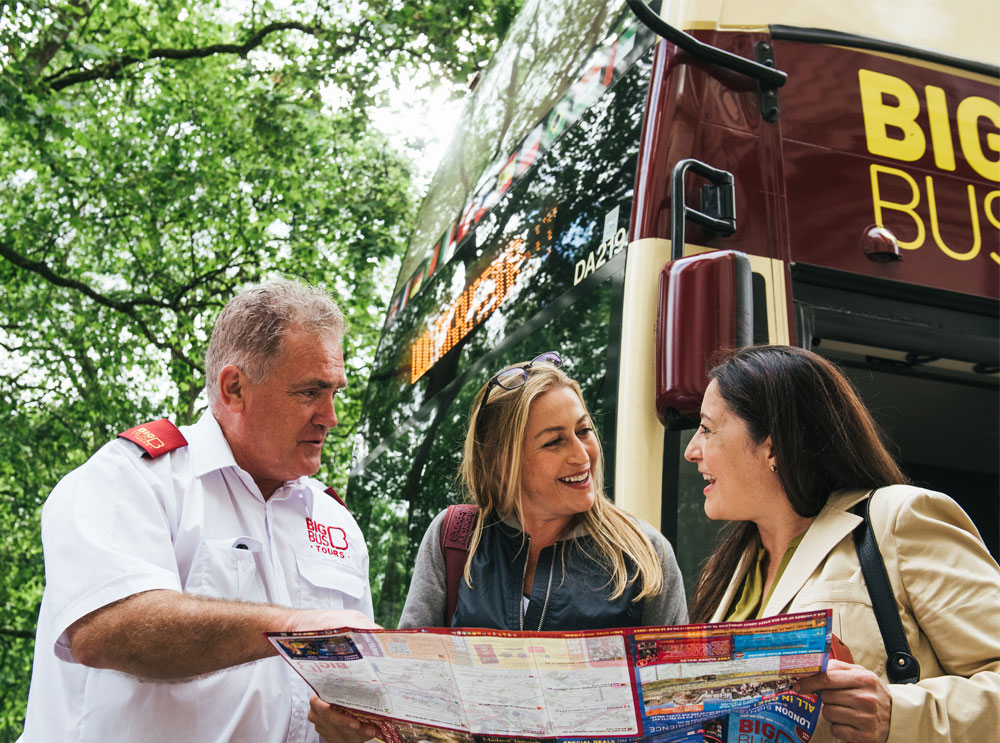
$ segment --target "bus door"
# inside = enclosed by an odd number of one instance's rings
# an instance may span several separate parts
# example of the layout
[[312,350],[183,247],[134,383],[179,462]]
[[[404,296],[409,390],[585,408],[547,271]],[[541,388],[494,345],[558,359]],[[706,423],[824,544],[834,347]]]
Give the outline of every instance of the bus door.
[[[953,494],[973,516],[995,556],[997,539],[997,384],[1000,233],[1000,111],[996,45],[978,19],[958,9],[953,26],[929,38],[941,51],[908,45],[922,33],[870,4],[826,6],[788,3],[759,4],[723,2],[714,18],[677,18],[699,40],[747,59],[764,59],[788,78],[773,90],[673,42],[662,42],[654,62],[637,184],[626,292],[652,294],[648,277],[666,263],[680,295],[661,289],[657,309],[661,341],[642,361],[650,366],[638,387],[648,390],[656,363],[689,369],[667,397],[656,396],[664,455],[655,464],[631,468],[647,480],[662,478],[662,500],[656,506],[662,529],[673,541],[689,585],[711,548],[715,527],[702,514],[701,477],[681,458],[706,380],[697,372],[716,348],[746,342],[798,343],[839,361],[889,434],[891,447],[914,482]],[[741,283],[727,270],[713,273],[713,283],[693,281],[686,296],[680,273],[697,274],[698,253],[744,253],[751,269],[752,331],[742,335],[717,333],[724,321],[705,322],[711,312],[733,312]],[[703,173],[722,172],[732,181],[734,230],[719,230],[708,220],[688,221],[686,236],[678,240],[676,227],[696,208],[722,217],[721,200],[696,176],[679,181],[671,176],[688,159],[704,165]],[[632,404],[647,413],[636,439],[652,437],[649,396]],[[649,308],[626,306],[625,316],[643,317]]]
[[885,434],[891,452],[914,484],[947,493],[958,501],[974,521],[995,559],[1000,545],[1000,385],[997,378],[1000,359],[1000,328],[996,301],[929,288],[916,289],[800,265],[792,269],[800,345],[812,349],[838,364],[851,380]]

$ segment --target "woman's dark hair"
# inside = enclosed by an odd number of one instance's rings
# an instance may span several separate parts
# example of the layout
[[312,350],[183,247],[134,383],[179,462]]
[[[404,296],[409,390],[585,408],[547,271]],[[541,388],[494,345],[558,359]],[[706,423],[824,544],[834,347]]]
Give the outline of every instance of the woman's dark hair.
[[[787,346],[752,346],[721,354],[707,376],[717,382],[719,394],[733,413],[746,423],[752,441],[758,445],[770,437],[779,481],[795,512],[804,518],[817,516],[833,491],[848,488],[869,489],[907,481],[882,441],[878,427],[847,378],[831,362],[808,350]],[[720,543],[703,570],[693,602],[692,620],[705,621],[714,611],[744,552],[761,544],[755,523],[735,522],[725,529]]]

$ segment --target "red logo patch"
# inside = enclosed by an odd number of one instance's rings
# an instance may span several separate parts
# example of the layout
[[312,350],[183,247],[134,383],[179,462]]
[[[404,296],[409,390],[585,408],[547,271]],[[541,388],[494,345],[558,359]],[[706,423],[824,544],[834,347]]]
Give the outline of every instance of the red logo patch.
[[343,551],[349,549],[345,531],[338,527],[323,525],[307,517],[306,521],[309,540],[316,551],[344,558]]

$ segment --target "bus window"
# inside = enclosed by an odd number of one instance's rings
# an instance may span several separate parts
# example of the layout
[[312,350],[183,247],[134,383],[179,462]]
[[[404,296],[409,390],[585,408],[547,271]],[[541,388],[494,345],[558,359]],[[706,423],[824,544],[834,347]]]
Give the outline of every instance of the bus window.
[[664,488],[664,519],[663,531],[673,543],[689,600],[693,597],[697,579],[704,562],[712,553],[722,524],[708,519],[704,512],[704,489],[706,484],[696,465],[685,460],[683,454],[696,429],[667,433],[667,442],[664,448],[665,456],[671,459],[664,463],[665,471],[671,472],[670,486]]
[[[378,621],[390,627],[400,615],[418,545],[432,517],[461,496],[457,475],[469,407],[479,387],[499,368],[554,349],[564,357],[566,371],[579,381],[607,450],[613,451],[621,288],[642,119],[650,71],[652,37],[614,3],[583,3],[595,13],[582,15],[580,5],[529,3],[524,12],[529,20],[540,13],[550,20],[541,26],[519,21],[496,63],[516,69],[490,70],[478,90],[423,206],[370,376],[348,493],[349,502],[371,545],[371,579]],[[496,156],[498,146],[504,155],[498,170],[479,155]],[[535,142],[537,124],[550,133]],[[610,490],[613,467],[607,467],[606,482]],[[556,12],[567,16],[564,22],[549,17]],[[417,278],[407,273],[423,266]]]
[[[619,1],[589,0],[571,3],[527,1],[460,120],[453,142],[433,179],[417,219],[414,232],[395,287],[390,312],[406,304],[405,288],[419,284],[452,257],[462,241],[481,225],[518,178],[537,162],[622,76],[650,46],[654,38]],[[640,114],[642,102],[629,110]]]
[[436,403],[404,431],[383,441],[373,459],[351,481],[351,508],[373,542],[381,538],[382,543],[372,549],[371,580],[382,623],[393,627],[398,618],[408,588],[410,571],[421,539],[431,519],[449,504],[461,500],[461,487],[457,476],[470,407],[479,388],[499,369],[516,362],[529,360],[543,351],[556,350],[564,357],[563,369],[580,384],[602,441],[606,441],[608,431],[613,431],[614,391],[606,369],[613,324],[611,320],[615,280],[612,276],[571,301],[557,302],[511,333],[494,349],[482,349],[468,371],[435,397]]

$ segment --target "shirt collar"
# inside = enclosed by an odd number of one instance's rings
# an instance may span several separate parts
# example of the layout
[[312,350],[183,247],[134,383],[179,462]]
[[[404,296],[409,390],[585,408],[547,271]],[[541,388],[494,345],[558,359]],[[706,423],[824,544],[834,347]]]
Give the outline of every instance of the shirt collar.
[[[255,483],[250,475],[238,465],[223,431],[217,420],[210,410],[205,412],[195,424],[185,429],[184,433],[187,440],[191,458],[193,475],[200,478],[215,471],[231,467],[243,475],[244,482],[250,491],[260,495]],[[312,478],[302,477],[292,481],[286,481],[275,491],[275,495],[281,494],[286,497],[291,497],[298,491],[302,492],[307,508],[311,510],[314,497],[313,488],[309,486]]]
[[191,458],[193,473],[196,477],[202,477],[208,473],[228,467],[238,467],[228,442],[218,422],[210,410],[205,412],[195,424],[191,426],[184,432],[187,439]]

